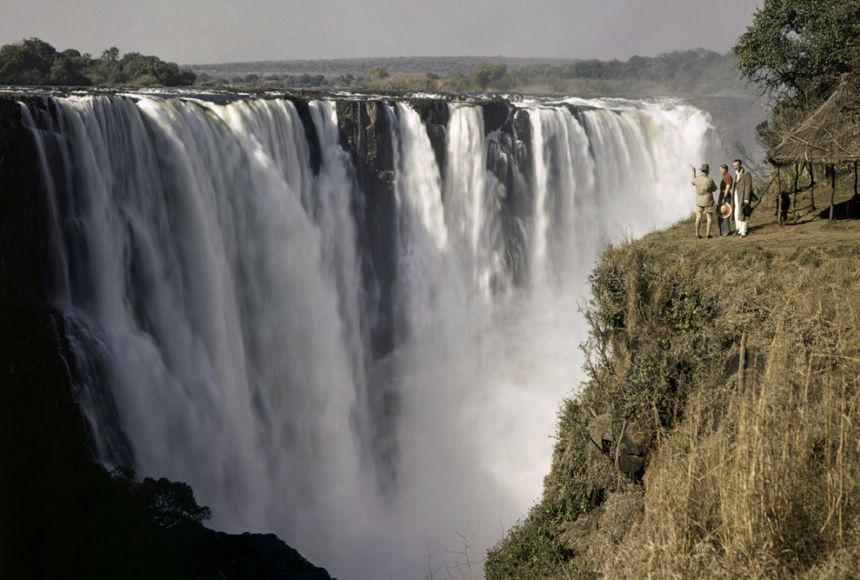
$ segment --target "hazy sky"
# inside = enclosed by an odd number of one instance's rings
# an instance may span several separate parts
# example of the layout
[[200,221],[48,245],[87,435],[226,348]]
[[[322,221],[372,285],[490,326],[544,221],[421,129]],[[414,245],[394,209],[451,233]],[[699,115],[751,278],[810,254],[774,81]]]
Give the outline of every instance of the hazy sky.
[[635,54],[647,56],[678,49],[702,47],[725,52],[748,25],[756,6],[764,0],[521,0],[0,0],[0,45],[18,41],[26,37],[39,36],[59,49],[76,48],[96,55],[113,44],[123,52],[136,51],[185,64],[237,61],[380,56],[520,56],[578,58],[628,58]]

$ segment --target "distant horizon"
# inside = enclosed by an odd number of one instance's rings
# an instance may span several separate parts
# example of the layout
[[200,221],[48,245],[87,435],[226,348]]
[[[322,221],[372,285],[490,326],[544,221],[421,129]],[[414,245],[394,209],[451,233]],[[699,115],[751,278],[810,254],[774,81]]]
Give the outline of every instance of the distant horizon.
[[[669,54],[676,53],[706,51],[723,55],[727,55],[732,53],[731,49],[723,51],[697,47],[695,48],[680,48],[652,55],[634,54],[627,57],[615,58],[563,57],[492,55],[470,54],[448,55],[435,55],[431,54],[390,56],[364,56],[301,58],[284,58],[207,62],[177,62],[183,66],[200,67],[222,65],[256,64],[265,63],[304,62],[341,62],[398,60],[421,59],[434,59],[438,60],[451,59],[477,59],[523,61],[555,61],[559,62],[596,61],[608,62],[615,61],[625,62],[637,57],[644,58],[657,58]],[[134,51],[126,51],[119,47],[121,54]]]

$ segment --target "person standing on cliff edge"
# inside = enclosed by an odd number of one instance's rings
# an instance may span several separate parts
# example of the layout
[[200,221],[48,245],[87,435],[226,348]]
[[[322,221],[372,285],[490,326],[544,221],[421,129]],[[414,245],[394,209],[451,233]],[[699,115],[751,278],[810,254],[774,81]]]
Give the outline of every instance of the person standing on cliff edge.
[[717,188],[715,182],[709,176],[709,164],[703,163],[700,168],[702,175],[697,177],[695,167],[691,165],[692,175],[692,184],[696,190],[695,229],[696,237],[701,239],[700,230],[700,225],[703,212],[707,217],[706,234],[707,239],[711,237],[712,214],[715,206],[714,204],[713,193]]
[[732,190],[732,195],[734,207],[734,214],[736,225],[736,233],[741,237],[746,237],[747,231],[748,219],[751,211],[752,181],[752,177],[750,173],[745,170],[740,159],[735,159],[732,166],[735,171],[735,178]]
[[[734,181],[726,164],[720,164],[721,182],[719,188],[719,195],[717,203],[717,219],[720,236],[726,236],[731,233],[730,218],[733,213],[732,198],[732,189]],[[724,205],[725,204],[726,215],[723,215]]]

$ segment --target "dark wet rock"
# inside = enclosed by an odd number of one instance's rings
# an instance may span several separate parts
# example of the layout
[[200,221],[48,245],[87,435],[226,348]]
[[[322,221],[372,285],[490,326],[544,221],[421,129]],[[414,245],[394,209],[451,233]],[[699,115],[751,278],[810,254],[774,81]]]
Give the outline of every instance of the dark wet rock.
[[450,116],[449,106],[447,101],[435,99],[413,99],[409,102],[419,115],[426,128],[440,171],[444,175],[446,164],[447,142],[447,129]]
[[513,125],[519,140],[525,143],[531,143],[531,129],[529,113],[526,109],[518,109],[513,116]]
[[394,327],[393,294],[397,263],[397,213],[394,176],[394,144],[390,111],[383,101],[338,101],[337,112],[341,144],[350,155],[360,189],[364,192],[364,198],[355,209],[358,226],[358,244],[363,256],[363,274],[368,300],[378,300],[377,304],[370,304],[368,311],[379,313],[371,332],[371,341],[375,358],[381,358],[393,350]]
[[204,529],[196,534],[190,543],[190,563],[187,567],[187,578],[195,580],[206,580],[214,578],[236,580],[252,579],[259,580],[331,580],[330,576],[325,569],[313,565],[273,534],[249,534],[233,535]]
[[502,128],[508,122],[511,115],[511,108],[510,104],[504,101],[489,101],[482,104],[485,129],[485,133],[489,134]]
[[307,100],[298,98],[291,96],[286,96],[286,99],[293,103],[302,122],[304,132],[309,148],[309,154],[311,166],[314,175],[318,175],[321,167],[321,148],[319,140]]
[[385,360],[393,350],[396,331],[395,300],[399,248],[397,207],[395,184],[393,110],[384,101],[338,101],[337,112],[341,144],[350,154],[358,183],[364,197],[356,202],[357,243],[361,258],[365,305],[364,310],[371,313],[370,340],[374,364],[369,371],[369,384],[373,386],[368,398],[369,413],[376,419],[370,429],[371,451],[377,467],[380,490],[384,493],[395,487],[399,452],[395,438],[390,435],[396,431],[401,399],[394,379],[389,377]]
[[492,131],[486,131],[488,135],[487,170],[491,172],[497,180],[495,193],[502,205],[502,230],[505,242],[505,258],[508,271],[512,273],[515,284],[522,283],[527,279],[528,254],[526,240],[526,223],[531,213],[529,153],[530,132],[528,128],[528,117],[525,111],[514,112],[507,103],[501,103],[504,107],[497,107],[491,102],[484,107],[485,123],[488,123],[487,114],[496,115],[488,121],[499,127]]

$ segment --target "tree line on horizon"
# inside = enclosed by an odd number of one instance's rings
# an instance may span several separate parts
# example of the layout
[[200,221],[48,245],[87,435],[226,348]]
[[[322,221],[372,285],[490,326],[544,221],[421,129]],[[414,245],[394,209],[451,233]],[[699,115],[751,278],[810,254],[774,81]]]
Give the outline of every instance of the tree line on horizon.
[[746,94],[745,86],[737,71],[737,56],[701,49],[672,52],[653,57],[635,56],[625,61],[576,60],[565,62],[555,59],[545,62],[514,58],[434,57],[378,59],[378,63],[361,71],[355,66],[365,66],[373,60],[301,61],[302,71],[290,71],[291,61],[197,66],[195,71],[158,58],[133,52],[122,55],[117,47],[109,47],[97,58],[74,49],[58,50],[38,37],[0,47],[0,84],[34,86],[164,86],[239,87],[252,90],[293,89],[344,89],[378,91],[432,91],[454,93],[489,91],[530,92],[540,94],[563,94],[623,96]]
[[198,84],[205,86],[239,86],[252,89],[307,88],[379,91],[431,91],[451,93],[495,91],[614,96],[703,95],[716,94],[745,95],[750,93],[737,70],[738,58],[732,53],[723,53],[701,49],[676,51],[652,57],[635,56],[625,61],[577,60],[562,61],[558,59],[542,62],[536,59],[459,57],[417,57],[304,61],[276,61],[197,66]]
[[176,63],[166,62],[157,57],[130,52],[120,56],[119,48],[109,47],[97,58],[74,49],[59,51],[48,43],[38,38],[30,38],[0,47],[0,84],[39,86],[111,86],[120,85],[143,86],[188,86],[195,82],[197,76],[193,71],[181,68]]

